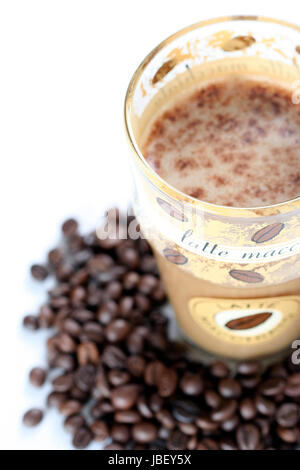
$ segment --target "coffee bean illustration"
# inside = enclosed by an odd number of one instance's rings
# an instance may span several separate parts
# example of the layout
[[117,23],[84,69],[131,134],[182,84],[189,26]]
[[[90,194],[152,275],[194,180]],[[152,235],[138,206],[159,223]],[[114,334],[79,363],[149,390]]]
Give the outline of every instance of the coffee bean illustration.
[[235,279],[243,282],[250,283],[257,283],[261,282],[265,279],[264,278],[260,273],[252,271],[244,270],[240,270],[234,269],[229,272],[229,274]]
[[157,201],[161,208],[172,217],[178,220],[183,222],[187,222],[188,220],[184,213],[179,209],[172,205],[168,202],[164,200],[159,197],[157,197]]
[[175,59],[171,59],[166,62],[162,64],[162,65],[157,71],[154,76],[152,80],[152,83],[155,84],[162,80],[172,69],[176,66],[177,62]]
[[253,328],[263,323],[269,319],[272,315],[272,313],[270,312],[263,312],[261,313],[244,316],[230,321],[226,323],[226,327],[233,330],[244,330]]
[[182,254],[175,250],[171,248],[165,248],[163,251],[163,253],[166,259],[174,264],[181,265],[183,265],[187,263],[188,261],[188,259]]
[[230,39],[224,44],[223,43],[222,49],[227,52],[233,52],[231,51],[241,50],[246,48],[249,47],[257,41],[254,40],[256,39],[251,36],[237,36]]
[[251,240],[256,243],[261,243],[266,242],[274,238],[281,232],[284,227],[284,223],[274,223],[263,228],[258,231],[252,236]]

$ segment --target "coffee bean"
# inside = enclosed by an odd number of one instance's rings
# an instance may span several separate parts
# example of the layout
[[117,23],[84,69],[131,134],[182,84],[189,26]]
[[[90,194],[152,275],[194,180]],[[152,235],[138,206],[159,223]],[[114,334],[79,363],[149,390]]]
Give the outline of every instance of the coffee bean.
[[142,356],[134,355],[132,356],[131,356],[127,359],[126,366],[131,375],[135,377],[142,377],[146,366],[146,362],[144,358]]
[[241,395],[242,391],[241,385],[235,379],[231,378],[227,378],[220,381],[218,387],[219,393],[225,398],[237,398]]
[[296,398],[300,398],[300,373],[294,373],[287,378],[287,382],[285,387],[284,392],[287,397]]
[[80,449],[85,449],[89,445],[93,438],[93,436],[88,427],[82,426],[75,433],[73,440],[73,444],[75,448]]
[[36,408],[32,408],[25,413],[23,417],[23,424],[28,427],[34,427],[38,425],[42,420],[43,418],[43,414],[42,410]]
[[148,364],[145,369],[144,375],[144,379],[147,385],[152,386],[156,386],[161,377],[163,372],[164,372],[165,367],[162,362],[158,361],[153,361]]
[[57,354],[56,356],[55,354],[55,359],[52,366],[64,369],[66,372],[70,372],[74,370],[75,366],[75,360],[73,356],[69,354]]
[[245,283],[259,283],[263,281],[264,277],[259,273],[254,271],[244,270],[240,270],[234,269],[229,272],[230,276],[239,281],[241,281]]
[[78,223],[75,219],[71,218],[64,222],[62,226],[62,230],[64,234],[66,237],[70,237],[76,235],[77,233],[78,227]]
[[35,264],[31,266],[31,274],[34,279],[39,281],[43,281],[47,278],[49,273],[47,268],[44,266],[39,264]]
[[250,398],[245,398],[241,400],[240,405],[240,413],[243,419],[247,420],[251,420],[255,417],[257,412],[256,407],[253,400]]
[[112,345],[107,345],[104,349],[102,353],[102,362],[107,366],[112,369],[118,369],[123,367],[125,363],[126,359],[126,355],[124,353],[121,349],[117,347]]
[[262,415],[267,416],[273,416],[275,412],[276,408],[275,404],[270,400],[263,398],[265,397],[259,396],[258,396],[255,401],[256,407],[257,409]]
[[69,373],[70,374],[64,374],[57,377],[52,381],[52,384],[54,391],[59,392],[66,392],[70,390],[72,388],[74,381],[73,375]]
[[196,423],[199,428],[203,431],[216,432],[219,427],[219,423],[216,422],[211,420],[208,416],[201,416],[196,419]]
[[177,386],[178,378],[177,374],[176,373],[173,369],[167,368],[169,369],[165,368],[164,369],[161,375],[157,380],[157,382],[158,392],[161,397],[168,397],[172,395],[175,391]]
[[96,372],[95,367],[91,364],[86,364],[88,365],[81,366],[78,368],[74,376],[74,380],[76,385],[81,391],[86,392],[90,391],[95,382],[95,378]]
[[132,384],[123,385],[114,389],[111,394],[111,400],[114,407],[118,410],[126,410],[131,409],[136,402],[138,397],[139,391],[139,386]]
[[48,256],[48,260],[51,265],[55,268],[57,268],[63,261],[64,257],[63,253],[60,249],[56,248],[54,249],[49,251]]
[[234,400],[230,400],[226,401],[217,408],[211,412],[211,419],[216,422],[223,422],[227,420],[232,417],[232,415],[236,412],[237,406],[237,402]]
[[180,382],[180,387],[183,392],[187,395],[193,396],[197,396],[201,394],[204,388],[203,379],[198,375],[193,374],[186,372],[183,376]]
[[67,400],[68,396],[67,394],[68,393],[52,391],[48,396],[47,401],[47,405],[49,406],[53,406],[53,407],[58,409],[63,402]]
[[88,341],[90,342],[85,342],[79,345],[77,349],[77,355],[78,363],[83,366],[89,363],[96,365],[98,364],[99,360],[99,352],[97,347],[95,343]]
[[217,442],[210,438],[205,438],[197,445],[196,449],[199,450],[219,450],[219,446]]
[[29,378],[31,384],[37,387],[41,387],[44,383],[46,378],[46,374],[45,370],[39,367],[35,367],[30,371]]
[[141,417],[139,413],[137,411],[133,410],[124,410],[120,411],[117,411],[114,415],[114,420],[118,423],[132,424],[137,423],[141,421]]
[[186,449],[187,441],[188,440],[186,435],[184,434],[179,430],[174,430],[170,435],[170,436],[167,442],[167,449],[170,450],[184,450]]
[[279,425],[276,427],[277,433],[280,439],[287,443],[296,443],[299,438],[299,428],[294,427],[292,428],[286,428]]
[[300,413],[299,406],[295,403],[284,403],[277,409],[276,414],[276,420],[278,424],[282,427],[286,428],[290,428],[296,426],[300,418]]
[[277,395],[283,392],[285,387],[285,381],[279,378],[270,378],[262,383],[260,387],[260,391],[263,395],[272,397],[273,396]]
[[74,435],[77,430],[82,427],[86,424],[85,420],[83,416],[79,414],[75,414],[71,416],[69,416],[67,417],[64,422],[64,428],[73,435]]
[[236,414],[227,420],[222,422],[221,424],[221,428],[226,432],[231,432],[235,430],[238,426],[240,421],[238,416]]
[[114,441],[125,444],[130,440],[131,434],[129,426],[122,424],[117,423],[112,426],[111,431],[111,436]]
[[94,439],[97,441],[101,442],[106,440],[109,436],[109,429],[105,421],[95,420],[91,425],[91,430],[94,436]]
[[[131,290],[135,288],[138,284],[140,278],[139,274],[134,271],[129,271],[131,272],[126,273],[123,279],[123,286],[125,290]],[[152,261],[152,256],[151,259]],[[132,297],[127,297],[130,298]]]
[[155,425],[149,422],[142,422],[133,425],[132,432],[133,438],[139,443],[147,443],[151,442],[155,440],[157,436],[157,429]]
[[220,378],[224,378],[228,376],[229,374],[229,370],[226,364],[220,361],[215,361],[217,362],[212,363],[210,367],[210,372],[213,377]]
[[207,405],[212,408],[214,409],[218,408],[221,404],[222,400],[220,396],[216,391],[208,389],[209,390],[205,391],[204,397]]
[[122,319],[117,319],[113,321],[106,327],[106,328],[104,333],[107,340],[111,343],[116,343],[122,341],[127,337],[129,333],[131,328],[129,323],[126,320]]
[[33,315],[28,315],[24,317],[23,322],[23,326],[27,329],[33,331],[37,330],[39,327],[39,322],[37,317]]
[[150,419],[153,417],[153,413],[145,397],[140,395],[137,401],[137,408],[140,414],[144,417]]
[[284,223],[275,223],[264,227],[258,231],[252,236],[251,240],[255,242],[256,243],[263,243],[268,241],[276,237],[281,231],[284,227]]
[[242,424],[238,429],[236,435],[236,439],[240,450],[253,450],[257,449],[258,446],[260,441],[260,434],[258,429],[255,425],[251,424]]
[[59,337],[57,339],[57,345],[59,350],[64,353],[72,353],[76,351],[76,343],[73,338],[69,335],[65,333],[60,333]]
[[66,416],[70,416],[76,414],[80,412],[82,408],[82,404],[79,401],[75,400],[67,400],[60,405],[59,410],[62,415]]

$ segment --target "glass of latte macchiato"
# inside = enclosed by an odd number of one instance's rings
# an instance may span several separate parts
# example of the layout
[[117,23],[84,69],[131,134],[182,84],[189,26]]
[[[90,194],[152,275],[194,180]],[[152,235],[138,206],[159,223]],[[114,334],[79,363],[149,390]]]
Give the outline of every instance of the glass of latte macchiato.
[[211,357],[224,357],[234,360],[262,359],[271,360],[286,352],[300,333],[300,27],[263,17],[238,16],[206,21],[185,28],[164,41],[149,54],[134,74],[128,89],[125,105],[125,122],[132,153],[131,159],[135,185],[134,209],[144,234],[151,243],[181,333],[186,342]]

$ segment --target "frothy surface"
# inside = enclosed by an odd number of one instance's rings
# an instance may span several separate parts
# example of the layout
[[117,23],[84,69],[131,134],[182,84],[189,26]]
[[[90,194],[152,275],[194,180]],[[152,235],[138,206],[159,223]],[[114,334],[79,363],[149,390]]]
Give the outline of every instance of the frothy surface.
[[143,153],[148,162],[159,175],[173,186],[189,195],[211,203],[231,206],[250,207],[279,203],[300,195],[300,105],[293,104],[291,100],[291,92],[275,84],[240,77],[216,82],[178,99],[169,109],[159,116],[150,129],[143,149]]

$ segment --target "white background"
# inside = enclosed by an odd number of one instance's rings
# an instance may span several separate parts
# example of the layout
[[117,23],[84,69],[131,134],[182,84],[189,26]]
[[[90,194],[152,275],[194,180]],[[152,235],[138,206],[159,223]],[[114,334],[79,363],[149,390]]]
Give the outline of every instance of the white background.
[[[0,448],[5,449],[70,449],[70,437],[62,429],[59,416],[54,412],[49,413],[41,425],[33,430],[24,429],[21,424],[22,413],[31,406],[44,404],[47,387],[37,390],[29,386],[27,376],[31,367],[43,364],[45,334],[26,333],[21,327],[23,314],[36,312],[39,305],[45,298],[45,287],[30,280],[27,270],[32,262],[43,260],[47,249],[55,245],[58,237],[58,227],[65,217],[75,215],[81,220],[83,228],[93,228],[108,204],[129,201],[131,188],[127,157],[129,153],[123,127],[123,99],[130,77],[145,55],[164,38],[185,26],[203,19],[230,14],[258,14],[299,22],[300,7],[295,0],[276,2],[257,0],[242,1],[218,0],[201,1],[189,0],[108,0],[35,0],[1,0],[0,5],[0,189],[1,193],[0,296]],[[90,448],[100,448],[95,444]]]

